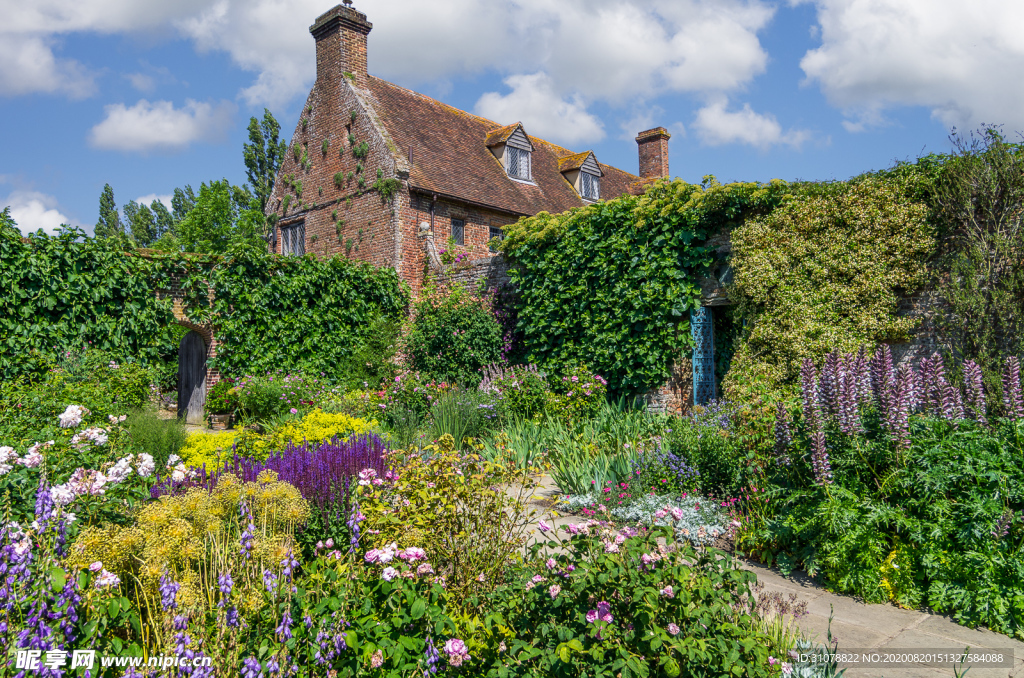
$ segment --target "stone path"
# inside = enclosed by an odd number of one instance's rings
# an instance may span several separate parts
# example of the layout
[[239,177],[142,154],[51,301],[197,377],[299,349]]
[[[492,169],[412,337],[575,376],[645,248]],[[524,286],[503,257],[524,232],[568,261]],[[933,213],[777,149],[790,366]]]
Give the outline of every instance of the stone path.
[[[1013,667],[997,668],[968,664],[967,678],[1024,678],[1024,643],[984,629],[973,630],[959,625],[946,617],[922,611],[905,610],[892,605],[867,604],[848,596],[832,594],[801,573],[787,579],[778,572],[755,562],[739,559],[742,567],[755,573],[766,590],[779,592],[787,596],[792,593],[808,604],[808,614],[797,620],[797,627],[813,640],[824,643],[832,614],[831,632],[840,652],[848,650],[868,651],[882,655],[887,651],[924,651],[957,653],[968,647],[977,652],[992,650],[1013,651]],[[934,678],[954,676],[953,669],[904,664],[890,668],[866,668],[846,663],[846,678]],[[554,511],[545,509],[536,502],[554,499],[558,489],[549,476],[543,476],[534,495],[536,518],[557,525],[581,521],[579,517],[561,515]]]

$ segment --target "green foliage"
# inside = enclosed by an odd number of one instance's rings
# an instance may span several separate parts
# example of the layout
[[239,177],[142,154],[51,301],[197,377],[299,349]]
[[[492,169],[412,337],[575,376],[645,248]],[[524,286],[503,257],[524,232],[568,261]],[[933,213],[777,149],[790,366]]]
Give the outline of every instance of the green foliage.
[[333,179],[335,186],[340,189],[342,188],[345,180],[344,174],[342,172],[338,172],[334,175]]
[[175,225],[184,220],[187,215],[195,205],[197,199],[191,186],[187,184],[184,189],[178,188],[174,189],[172,197],[172,214]]
[[730,498],[738,495],[746,480],[754,471],[750,463],[737,430],[732,421],[736,414],[734,407],[723,400],[695,407],[692,416],[673,422],[667,443],[672,452],[684,458],[698,473],[698,487],[703,494],[720,498]]
[[511,258],[511,277],[519,292],[517,329],[521,332],[527,359],[549,369],[561,370],[574,363],[585,363],[607,378],[612,395],[637,394],[665,382],[672,362],[690,343],[687,312],[699,303],[700,293],[696,278],[717,263],[714,249],[703,244],[709,236],[742,223],[744,219],[770,211],[787,197],[788,186],[782,182],[720,185],[709,176],[702,185],[663,181],[653,184],[642,197],[628,196],[555,215],[542,213],[505,227],[506,237],[499,247]]
[[79,229],[65,229],[53,237],[40,233],[32,234],[26,243],[5,210],[0,216],[0,376],[5,379],[26,374],[39,374],[61,355],[91,342],[94,348],[110,353],[113,359],[122,360],[132,356],[146,365],[156,364],[177,347],[170,347],[170,325],[173,319],[169,300],[157,301],[156,290],[159,284],[159,264],[128,254],[115,238],[87,238]]
[[436,399],[430,407],[431,439],[439,440],[446,435],[451,436],[456,449],[462,449],[481,437],[497,423],[491,415],[493,405],[489,396],[475,389],[453,389]]
[[152,244],[169,234],[173,235],[175,227],[174,217],[161,200],[156,199],[149,205],[154,217],[155,238]]
[[285,156],[287,144],[279,138],[280,126],[270,111],[265,109],[262,121],[258,121],[256,117],[251,117],[248,128],[249,141],[243,145],[243,158],[246,169],[248,184],[254,196],[258,200],[260,213],[264,212],[273,188],[276,176]]
[[595,375],[586,366],[573,366],[560,378],[554,377],[549,379],[552,393],[545,408],[549,414],[568,423],[586,420],[595,415],[606,400],[607,390],[607,381],[599,375]]
[[401,187],[401,181],[395,178],[383,178],[378,169],[378,178],[373,183],[372,188],[377,191],[383,201],[388,202],[392,200],[394,195]]
[[94,230],[95,236],[99,238],[107,238],[119,236],[123,234],[123,228],[120,222],[120,218],[114,198],[113,190],[109,184],[105,184],[100,197],[99,208],[99,218]]
[[186,442],[188,435],[183,419],[177,417],[161,418],[153,407],[144,407],[131,412],[124,424],[128,432],[130,444],[136,454],[149,454],[154,458],[157,469],[164,469],[171,455],[178,454]]
[[177,227],[176,232],[182,246],[186,252],[214,254],[224,253],[234,246],[245,243],[266,247],[261,238],[264,218],[257,202],[247,190],[233,186],[226,179],[202,184],[195,205]]
[[[600,540],[619,541],[612,529],[592,528],[600,534],[574,536],[565,541],[552,539],[534,546],[527,566],[517,571],[517,577],[489,596],[489,607],[506,615],[492,615],[513,629],[516,637],[508,643],[508,654],[496,656],[487,676],[627,676],[772,676],[776,670],[768,663],[768,655],[786,656],[764,636],[750,600],[754,574],[740,569],[729,557],[714,551],[698,551],[686,544],[672,544],[676,549],[661,555],[658,538],[674,543],[670,528],[660,528],[624,540],[614,552],[607,552]],[[560,547],[564,550],[551,556],[556,563],[552,571],[544,564],[545,550]],[[656,554],[657,564],[650,568],[642,563]],[[531,574],[542,578],[540,585],[531,582]],[[555,575],[573,567],[571,575]],[[673,596],[665,596],[666,587],[671,587]]]
[[205,406],[208,413],[215,414],[231,414],[238,408],[239,402],[236,389],[232,380],[228,379],[222,379],[208,391]]
[[[748,549],[774,561],[785,571],[799,566],[824,579],[835,590],[864,597],[869,602],[893,601],[910,608],[925,605],[968,626],[983,625],[1008,635],[1024,639],[1024,522],[1019,517],[1024,505],[1024,472],[1018,462],[1024,450],[1024,424],[1008,421],[988,430],[965,420],[958,423],[912,416],[910,448],[897,453],[873,414],[866,417],[867,435],[847,436],[830,427],[827,433],[834,481],[827,486],[816,485],[805,463],[769,467],[767,516],[746,526]],[[809,450],[806,435],[798,435],[790,457],[796,460]]]
[[353,156],[358,159],[363,159],[368,155],[369,149],[369,143],[364,141],[358,144],[355,144],[352,149]]
[[941,175],[929,188],[934,221],[942,234],[942,247],[934,268],[936,287],[951,311],[940,316],[937,324],[947,350],[957,358],[975,360],[983,369],[987,386],[994,392],[999,392],[1001,362],[1005,357],[1024,353],[1024,268],[1021,264],[1024,239],[1024,146],[1008,143],[997,129],[989,127],[968,138],[954,134],[954,152],[942,167]]
[[324,139],[321,146],[321,150],[323,155],[326,155],[329,145],[329,139]]
[[413,369],[420,371],[435,379],[475,386],[479,383],[481,367],[500,361],[503,342],[501,326],[495,318],[490,299],[479,296],[458,285],[444,288],[424,289],[416,303],[416,310],[411,330],[406,340],[409,359]]
[[854,352],[859,345],[906,339],[915,321],[897,316],[900,295],[920,288],[926,280],[926,262],[934,251],[935,241],[924,206],[910,201],[906,182],[872,179],[853,183],[806,187],[802,194],[765,217],[748,220],[732,233],[732,263],[736,281],[730,292],[747,324],[725,384],[725,393],[735,400],[746,401],[750,381],[756,377],[777,388],[795,382],[802,360],[809,357],[819,362],[828,351]]
[[146,247],[150,245],[158,238],[156,218],[152,210],[144,204],[139,204],[132,200],[123,206],[124,214],[132,240],[139,246]]
[[[207,261],[178,260],[173,264],[185,275],[190,317],[198,323],[216,323],[221,344],[211,366],[227,376],[243,376],[277,369],[340,376],[339,371],[360,349],[376,327],[375,319],[396,320],[404,315],[409,295],[393,269],[352,262],[342,257],[319,259],[312,257],[280,257],[268,254],[262,246],[236,249],[230,258]],[[212,305],[207,296],[207,283],[214,296]]]

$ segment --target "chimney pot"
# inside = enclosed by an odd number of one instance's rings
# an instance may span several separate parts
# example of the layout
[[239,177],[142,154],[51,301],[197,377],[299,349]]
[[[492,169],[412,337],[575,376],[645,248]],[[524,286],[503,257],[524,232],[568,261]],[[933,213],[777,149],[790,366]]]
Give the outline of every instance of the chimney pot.
[[317,18],[310,31],[316,41],[317,53],[317,80],[325,82],[334,78],[350,76],[358,84],[363,85],[367,76],[367,36],[372,28],[365,15],[351,7],[351,0],[342,5],[338,5]]
[[669,170],[668,141],[671,136],[664,127],[657,127],[639,133],[636,139],[638,145],[639,161],[639,175],[642,179],[657,178],[669,178]]

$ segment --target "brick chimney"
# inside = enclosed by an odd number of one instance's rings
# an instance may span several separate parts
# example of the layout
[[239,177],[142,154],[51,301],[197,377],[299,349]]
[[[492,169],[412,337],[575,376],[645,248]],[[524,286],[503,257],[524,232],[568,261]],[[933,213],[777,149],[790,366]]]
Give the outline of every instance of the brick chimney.
[[316,41],[317,57],[317,80],[323,85],[335,78],[350,74],[357,84],[364,85],[367,75],[367,36],[373,25],[367,21],[366,16],[351,7],[351,0],[345,0],[345,4],[336,6],[316,19],[310,30]]
[[669,177],[669,166],[668,143],[670,135],[664,127],[658,127],[638,133],[637,140],[639,156],[639,176],[643,179]]

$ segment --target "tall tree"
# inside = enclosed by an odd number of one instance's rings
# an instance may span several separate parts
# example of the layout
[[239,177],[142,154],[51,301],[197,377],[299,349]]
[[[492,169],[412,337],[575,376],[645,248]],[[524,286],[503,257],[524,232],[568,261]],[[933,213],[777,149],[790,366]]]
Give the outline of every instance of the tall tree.
[[148,246],[156,240],[156,219],[151,209],[146,204],[139,204],[132,200],[123,207],[125,220],[132,238],[138,246]]
[[172,197],[172,215],[175,224],[181,223],[195,205],[197,199],[190,185],[186,185],[184,189],[179,188],[175,188]]
[[172,214],[160,200],[154,200],[150,206],[154,216],[155,222],[155,240],[169,233],[173,235],[175,223]]
[[109,184],[105,185],[100,197],[99,218],[94,231],[96,237],[101,237],[106,238],[118,236],[123,234],[123,230],[117,209],[112,188]]
[[259,210],[265,214],[266,205],[272,191],[278,170],[283,160],[287,146],[279,137],[281,127],[269,110],[265,108],[262,122],[252,117],[248,126],[249,142],[243,145],[243,153],[249,185],[253,194],[259,202]]
[[265,248],[259,233],[262,223],[262,214],[255,209],[256,201],[246,189],[233,186],[226,179],[202,184],[194,206],[176,227],[176,234],[183,249],[188,252],[221,253],[233,245],[245,243],[256,244]]

